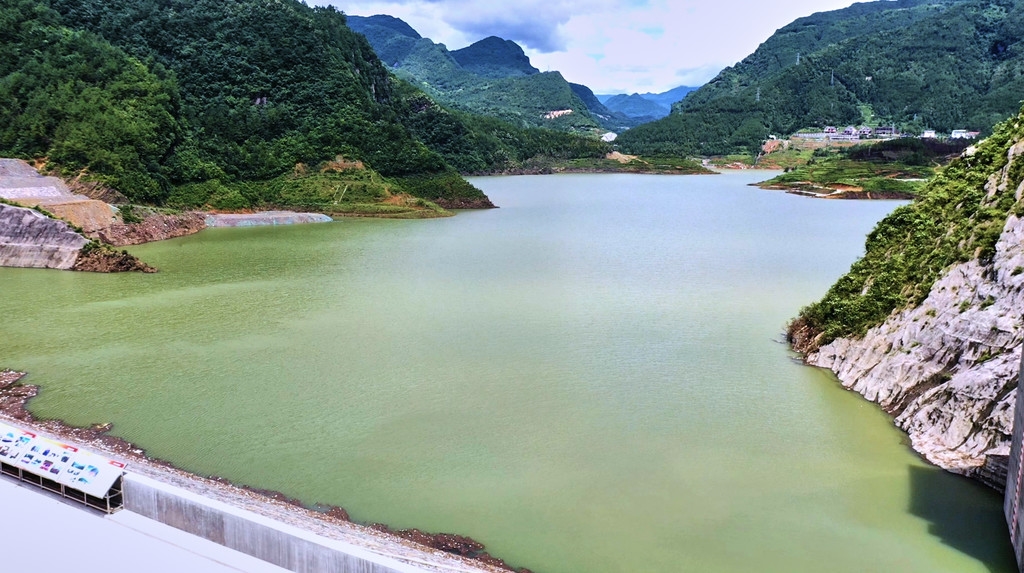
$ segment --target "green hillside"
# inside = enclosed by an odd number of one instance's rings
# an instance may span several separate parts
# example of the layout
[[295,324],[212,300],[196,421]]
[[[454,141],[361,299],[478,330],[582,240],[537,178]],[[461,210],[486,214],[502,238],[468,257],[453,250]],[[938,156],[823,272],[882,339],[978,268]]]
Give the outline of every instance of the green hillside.
[[452,57],[465,70],[482,77],[496,79],[537,74],[539,70],[533,67],[522,48],[512,41],[491,36],[462,49],[451,52]]
[[670,106],[660,104],[650,100],[636,93],[629,95],[621,94],[613,96],[604,103],[609,109],[613,109],[631,117],[640,118],[648,118],[648,121],[652,121],[668,116],[671,110]]
[[60,16],[37,2],[23,1],[0,9],[0,94],[0,154],[26,158],[47,157],[50,162],[73,169],[88,168],[137,201],[159,201],[169,194],[171,174],[161,166],[185,136],[176,114],[182,103],[176,80],[166,68],[146,65],[93,34],[68,30],[60,25]]
[[[605,129],[622,127],[617,119],[606,125],[604,119],[595,116],[559,72],[539,72],[532,66],[520,47],[513,42],[494,37],[487,38],[463,49],[450,52],[444,45],[410,35],[407,30],[394,24],[395,19],[389,16],[350,17],[348,21],[353,30],[363,34],[397,76],[410,82],[444,105],[460,110],[495,117],[523,127],[540,127],[580,133],[596,134]],[[547,113],[572,109],[571,114],[548,118]]]
[[[52,165],[73,173],[84,170],[127,195],[132,201],[164,203],[179,186],[214,180],[229,186],[235,182],[268,180],[293,170],[297,163],[314,165],[341,156],[358,161],[392,180],[397,191],[406,177],[437,179],[438,189],[456,186],[464,197],[487,201],[483,194],[461,179],[442,157],[419,142],[399,120],[403,104],[392,78],[362,37],[346,29],[343,15],[332,9],[312,9],[298,2],[215,1],[140,3],[126,1],[58,0],[48,3],[22,1],[2,8],[6,56],[0,59],[0,115],[0,153],[31,158],[46,157]],[[230,203],[241,203],[237,191]]]
[[797,20],[776,32],[749,57],[720,73],[715,79],[677,104],[671,116],[624,133],[617,143],[626,151],[636,153],[716,154],[751,153],[770,134],[787,135],[802,128],[866,123],[870,125],[894,124],[912,134],[928,127],[946,133],[954,129],[984,130],[1015,111],[1024,88],[1024,3],[1011,1],[953,0],[898,0],[854,4],[846,9],[816,14]]
[[[578,159],[604,156],[610,148],[601,142],[549,130],[533,130],[442,108],[416,87],[396,78],[383,66],[365,39],[347,28],[345,16],[332,8],[311,8],[297,1],[215,0],[149,2],[84,0],[17,1],[0,8],[0,124],[0,155],[45,160],[53,169],[99,181],[122,192],[133,202],[237,209],[259,206],[300,206],[333,212],[366,211],[371,203],[386,201],[412,208],[419,204],[401,197],[410,195],[452,207],[489,206],[488,198],[459,176],[459,172],[498,172],[512,169],[534,156]],[[394,19],[384,23],[401,32],[394,36],[417,43],[416,32]],[[285,190],[288,185],[311,191],[305,198]],[[548,74],[537,74],[536,82],[552,81]],[[561,97],[569,101],[572,92],[567,87]]]

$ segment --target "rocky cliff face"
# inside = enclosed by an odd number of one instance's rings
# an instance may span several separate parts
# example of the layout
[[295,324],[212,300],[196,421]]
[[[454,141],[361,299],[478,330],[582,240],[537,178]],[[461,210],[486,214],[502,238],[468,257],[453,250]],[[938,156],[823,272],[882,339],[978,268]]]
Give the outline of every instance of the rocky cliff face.
[[[926,299],[915,307],[893,313],[882,325],[869,329],[863,338],[839,338],[806,355],[807,363],[833,370],[844,386],[881,405],[910,436],[914,448],[933,463],[951,471],[978,478],[1000,489],[1005,483],[1005,460],[1009,452],[1024,329],[1024,220],[1011,213],[998,240],[994,258],[985,265],[976,260],[951,266],[933,285]],[[1010,166],[992,175],[984,187],[990,196],[1008,190]],[[1024,144],[1018,142],[1008,150],[1011,165],[1016,156],[1024,154]],[[1021,201],[1024,183],[1016,191],[1016,201]]]
[[66,222],[56,220],[30,209],[0,204],[0,266],[66,269],[72,268],[77,260],[80,250],[88,243],[87,239],[73,230]]
[[808,363],[834,370],[843,385],[874,401],[895,416],[895,423],[909,434],[914,448],[938,466],[973,477],[988,473],[1000,458],[1009,453],[1022,339],[1021,327],[1024,311],[1024,220],[1011,216],[998,243],[994,266],[983,269],[976,260],[953,267],[934,285],[923,305],[892,315],[883,325],[870,329],[863,339],[840,338],[806,357]]

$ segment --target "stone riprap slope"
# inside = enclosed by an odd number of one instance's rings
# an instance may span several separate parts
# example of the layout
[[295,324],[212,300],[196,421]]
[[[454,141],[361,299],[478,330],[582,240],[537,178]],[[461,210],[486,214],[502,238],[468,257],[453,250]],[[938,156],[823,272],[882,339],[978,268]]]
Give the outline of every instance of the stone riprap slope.
[[22,197],[55,197],[72,195],[65,183],[59,178],[41,176],[36,169],[23,160],[0,158],[0,196],[10,199]]
[[91,199],[85,196],[73,194],[61,178],[41,176],[35,168],[22,160],[12,159],[0,159],[0,198],[29,207],[40,207],[63,219],[71,222],[89,234],[108,228],[117,221],[115,210],[105,203]]
[[75,264],[82,248],[88,243],[87,239],[72,229],[68,223],[53,219],[31,209],[0,204],[0,266],[65,269],[71,269]]
[[909,434],[914,448],[934,464],[957,473],[980,478],[999,488],[1005,480],[999,469],[1009,452],[1021,350],[1024,309],[1024,220],[1011,215],[998,242],[992,266],[982,267],[977,260],[953,266],[934,284],[923,304],[892,315],[882,325],[869,329],[864,338],[840,338],[808,355],[806,362],[833,370],[844,386],[877,403],[895,416],[895,423]]

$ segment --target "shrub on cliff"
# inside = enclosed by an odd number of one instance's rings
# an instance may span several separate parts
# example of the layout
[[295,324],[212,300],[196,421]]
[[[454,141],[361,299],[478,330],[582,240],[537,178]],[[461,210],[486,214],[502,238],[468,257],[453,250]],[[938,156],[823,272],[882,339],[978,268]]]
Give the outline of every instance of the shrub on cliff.
[[831,287],[823,299],[803,309],[791,328],[791,338],[799,329],[801,339],[814,341],[804,345],[806,350],[844,336],[861,336],[871,327],[882,323],[893,311],[920,303],[944,270],[951,265],[977,258],[984,266],[991,263],[997,241],[1010,213],[1020,208],[1015,193],[1024,178],[1024,155],[1016,155],[1008,171],[1008,185],[1004,188],[987,185],[991,176],[1007,166],[1010,148],[1024,139],[1024,114],[1019,115],[997,126],[993,135],[952,163],[929,181],[913,203],[899,208],[880,222],[867,238],[865,255]]

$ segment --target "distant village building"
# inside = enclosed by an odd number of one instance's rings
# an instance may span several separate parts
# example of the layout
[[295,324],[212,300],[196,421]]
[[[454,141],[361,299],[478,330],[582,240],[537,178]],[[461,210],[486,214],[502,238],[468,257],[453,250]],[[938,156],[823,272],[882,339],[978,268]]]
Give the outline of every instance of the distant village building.
[[921,139],[934,139],[938,136],[935,130],[924,130],[921,135]]
[[874,136],[881,138],[890,138],[899,135],[894,126],[881,126],[874,129]]
[[824,133],[829,134],[834,134],[838,132],[837,128],[833,126],[826,126],[823,131]]
[[858,130],[858,135],[863,138],[868,138],[872,137],[874,133],[873,129],[867,126],[861,126]]
[[958,129],[951,132],[950,139],[976,139],[980,134],[981,132]]
[[852,126],[848,126],[846,127],[845,127],[842,133],[847,136],[856,135],[858,134],[858,130],[856,127]]
[[803,132],[801,133],[794,133],[791,137],[796,139],[819,140],[824,140],[828,138],[828,134],[821,132]]

